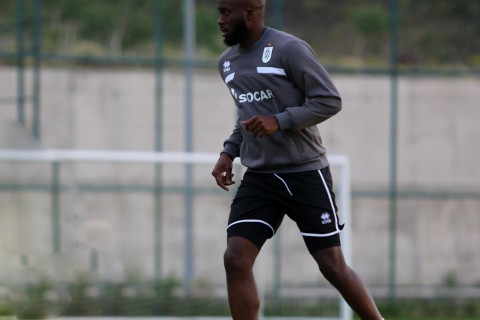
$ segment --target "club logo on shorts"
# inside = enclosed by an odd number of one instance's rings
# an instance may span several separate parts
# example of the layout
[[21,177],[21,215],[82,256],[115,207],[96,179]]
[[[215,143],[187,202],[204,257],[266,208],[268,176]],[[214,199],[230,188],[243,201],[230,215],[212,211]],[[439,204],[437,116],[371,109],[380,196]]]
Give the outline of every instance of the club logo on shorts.
[[262,58],[262,62],[265,63],[269,62],[272,56],[273,50],[273,46],[267,46],[269,47],[264,47],[263,55]]
[[325,212],[321,214],[322,224],[327,224],[332,222],[332,220],[330,218],[330,214],[327,212]]

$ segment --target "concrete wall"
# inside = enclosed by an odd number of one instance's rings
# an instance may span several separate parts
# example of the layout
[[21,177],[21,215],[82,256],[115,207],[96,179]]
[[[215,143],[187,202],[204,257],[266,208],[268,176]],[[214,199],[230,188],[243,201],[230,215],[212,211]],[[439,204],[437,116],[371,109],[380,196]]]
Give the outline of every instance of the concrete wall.
[[[480,199],[476,198],[437,197],[423,198],[415,195],[437,191],[480,192],[479,146],[480,82],[479,78],[449,78],[401,77],[399,84],[399,188],[414,195],[400,199],[398,205],[398,240],[397,279],[401,286],[420,286],[441,285],[453,279],[462,285],[480,284],[480,213]],[[5,187],[0,191],[0,273],[5,280],[20,281],[45,275],[66,279],[91,269],[91,253],[99,252],[97,273],[104,278],[120,279],[130,272],[137,272],[146,277],[153,276],[153,224],[154,198],[151,193],[138,191],[141,187],[153,184],[154,168],[147,165],[70,164],[61,168],[62,183],[70,187],[61,195],[62,253],[52,254],[52,202],[49,192],[29,189],[14,191]],[[0,107],[0,148],[58,148],[130,150],[154,150],[154,73],[150,70],[73,69],[43,69],[41,78],[42,98],[41,141],[35,141],[29,133],[30,117],[25,128],[17,123],[15,104]],[[390,86],[388,76],[332,75],[344,99],[344,111],[320,126],[325,144],[331,154],[343,154],[350,157],[353,189],[357,191],[387,191],[389,180]],[[368,284],[382,286],[388,284],[389,204],[386,198],[370,196],[353,198],[353,266]],[[196,281],[222,285],[224,281],[222,261],[227,215],[232,193],[199,193],[194,200]],[[217,152],[233,127],[235,111],[230,95],[214,71],[198,71],[195,76],[194,93],[194,151]],[[162,197],[164,226],[162,232],[163,246],[162,265],[164,273],[182,277],[184,264],[184,199],[182,194],[168,193]],[[168,71],[164,73],[163,122],[163,143],[165,151],[184,151],[184,80],[181,72]],[[289,284],[324,284],[293,223],[286,220],[281,233],[283,281]],[[21,164],[0,162],[0,185],[23,183],[50,184],[52,168],[45,164]],[[0,72],[0,97],[16,95],[15,69],[1,67]],[[182,188],[184,179],[183,167],[179,165],[165,166],[162,174],[165,185]],[[268,242],[258,268],[267,284],[272,282],[273,246]],[[136,184],[137,191],[114,193],[105,191],[91,192],[79,187],[85,184],[95,185],[113,184],[125,187]],[[215,188],[209,166],[201,165],[194,169],[195,186]]]

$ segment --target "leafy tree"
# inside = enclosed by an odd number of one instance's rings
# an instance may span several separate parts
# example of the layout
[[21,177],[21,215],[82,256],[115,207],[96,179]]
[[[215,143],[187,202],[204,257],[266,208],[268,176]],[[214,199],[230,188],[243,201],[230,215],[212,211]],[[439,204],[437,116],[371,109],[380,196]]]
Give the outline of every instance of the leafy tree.
[[[163,37],[167,52],[176,54],[182,49],[183,25],[183,0],[87,0],[42,0],[42,48],[45,52],[67,54],[80,53],[78,46],[86,44],[96,49],[87,51],[96,54],[130,54],[147,55],[152,54],[156,23],[161,23],[164,32]],[[389,2],[384,0],[307,0],[287,1],[283,0],[283,24],[281,28],[304,39],[312,45],[324,62],[340,64],[360,59],[369,63],[388,64],[388,36]],[[400,57],[404,64],[429,65],[480,65],[480,0],[398,0],[400,20]],[[213,58],[224,48],[218,31],[215,0],[196,0],[196,34],[199,53]],[[15,49],[16,31],[13,27],[16,20],[17,0],[0,0],[0,51],[10,51]],[[33,1],[26,1],[26,42],[31,40],[31,22]],[[267,1],[267,18],[271,18],[275,1]],[[162,13],[157,12],[157,3],[162,3]]]
[[202,5],[202,6],[197,7],[196,18],[196,34],[197,44],[202,47],[207,49],[212,52],[217,53],[221,52],[224,48],[220,35],[218,26],[216,22],[217,20],[217,16],[216,11],[209,6]]
[[372,46],[376,49],[382,49],[386,44],[384,36],[388,33],[389,28],[389,16],[387,11],[382,7],[378,5],[363,5],[353,10],[353,19],[356,29],[360,36],[357,42],[358,46],[357,49],[361,58],[365,55],[367,46]]

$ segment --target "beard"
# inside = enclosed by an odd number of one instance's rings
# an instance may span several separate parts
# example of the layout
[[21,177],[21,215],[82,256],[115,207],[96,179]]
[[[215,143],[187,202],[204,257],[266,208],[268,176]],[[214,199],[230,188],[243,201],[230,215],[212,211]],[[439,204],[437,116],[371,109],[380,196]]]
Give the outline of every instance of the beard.
[[233,31],[230,35],[226,36],[223,41],[225,45],[231,47],[238,44],[243,41],[246,37],[248,33],[248,30],[245,22],[242,18],[242,20],[238,22]]

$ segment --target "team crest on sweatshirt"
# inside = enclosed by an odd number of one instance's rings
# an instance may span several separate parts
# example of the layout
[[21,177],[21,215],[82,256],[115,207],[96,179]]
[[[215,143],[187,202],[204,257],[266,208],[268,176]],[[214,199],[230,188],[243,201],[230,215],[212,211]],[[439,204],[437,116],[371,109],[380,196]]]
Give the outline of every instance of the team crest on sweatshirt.
[[264,48],[262,59],[263,64],[264,63],[268,63],[270,60],[272,56],[273,50],[273,46],[268,46]]

